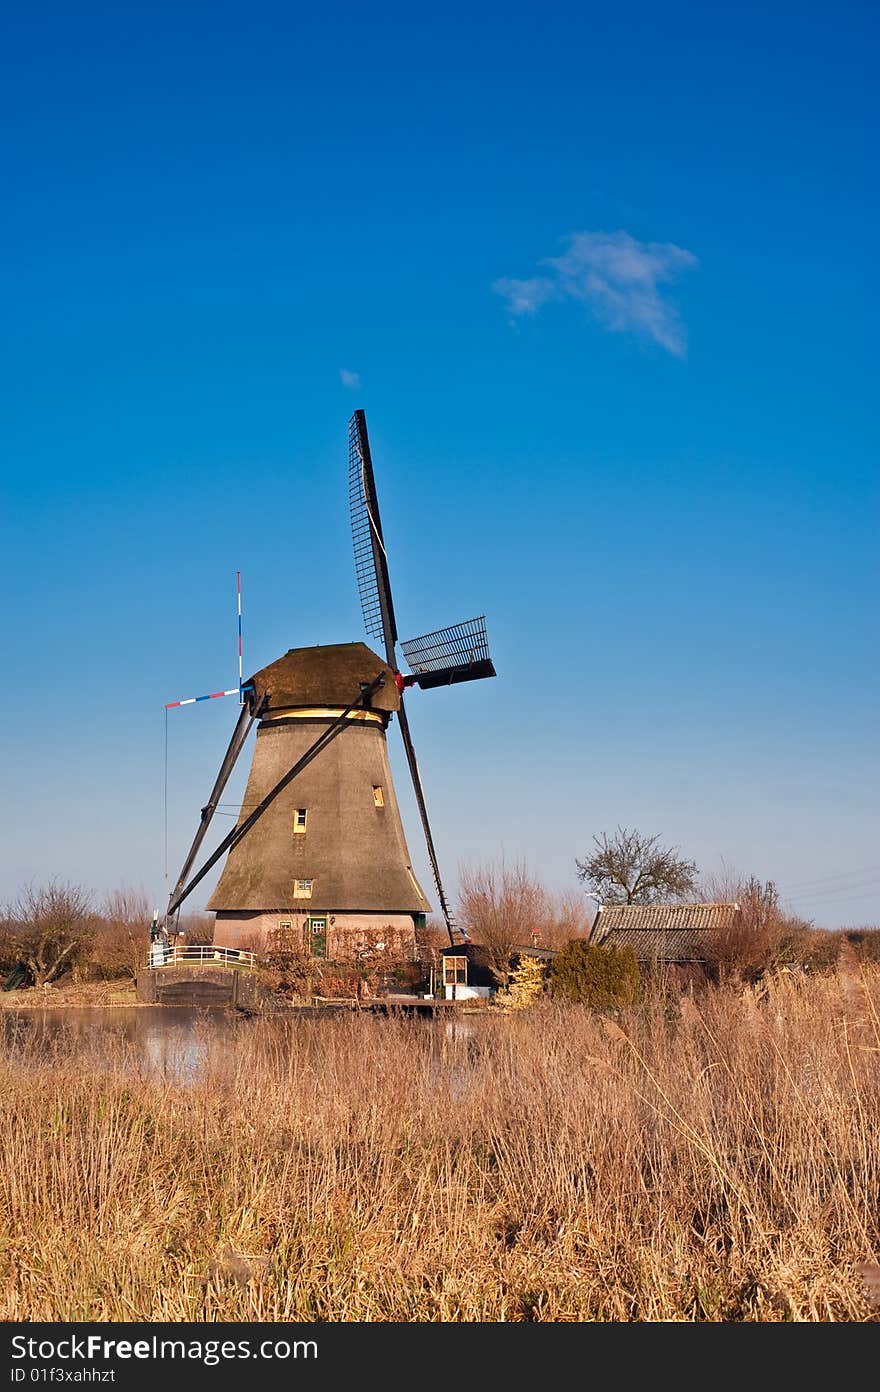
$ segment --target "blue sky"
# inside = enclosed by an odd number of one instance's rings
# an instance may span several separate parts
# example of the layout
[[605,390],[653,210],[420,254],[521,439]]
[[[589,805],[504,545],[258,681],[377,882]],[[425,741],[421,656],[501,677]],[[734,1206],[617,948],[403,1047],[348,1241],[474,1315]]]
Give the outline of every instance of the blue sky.
[[[712,872],[726,864],[777,881],[792,906],[824,926],[880,922],[877,580],[878,485],[873,330],[876,307],[876,105],[868,83],[878,26],[869,6],[816,5],[448,6],[430,15],[413,6],[157,5],[139,11],[90,5],[6,8],[2,25],[2,451],[8,681],[2,751],[7,814],[0,846],[0,896],[54,874],[101,890],[133,883],[160,903],[164,886],[163,703],[235,682],[234,576],[243,570],[246,666],[261,667],[289,647],[362,637],[347,522],[346,421],[355,405],[367,409],[401,633],[408,636],[485,611],[498,680],[413,695],[409,709],[442,863],[453,890],[459,863],[520,855],[555,889],[575,888],[574,859],[618,823],[658,832]],[[230,699],[173,712],[169,725],[169,872],[173,881],[237,712]],[[395,730],[390,733],[395,772],[417,870],[429,881]]]

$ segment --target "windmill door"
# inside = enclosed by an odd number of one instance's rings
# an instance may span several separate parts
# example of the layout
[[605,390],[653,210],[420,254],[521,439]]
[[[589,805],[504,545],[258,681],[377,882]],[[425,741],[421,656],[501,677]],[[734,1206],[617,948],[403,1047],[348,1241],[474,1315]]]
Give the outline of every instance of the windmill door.
[[310,951],[312,956],[323,958],[327,956],[327,916],[311,916],[309,920],[310,938]]

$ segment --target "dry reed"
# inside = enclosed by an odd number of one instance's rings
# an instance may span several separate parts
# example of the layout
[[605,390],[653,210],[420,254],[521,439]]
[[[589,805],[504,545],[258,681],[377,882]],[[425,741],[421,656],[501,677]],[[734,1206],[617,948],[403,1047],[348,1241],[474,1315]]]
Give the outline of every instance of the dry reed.
[[550,1006],[445,1025],[366,1017],[243,1022],[227,1037],[205,1030],[194,1079],[154,1068],[113,1035],[6,1042],[0,1050],[3,1155],[0,1167],[0,1317],[6,1320],[520,1321],[860,1321],[880,1318],[860,1274],[880,1253],[880,1029],[880,971],[865,968],[855,974],[773,983],[762,997],[720,989],[698,999],[644,1005],[615,1023],[575,1007]]

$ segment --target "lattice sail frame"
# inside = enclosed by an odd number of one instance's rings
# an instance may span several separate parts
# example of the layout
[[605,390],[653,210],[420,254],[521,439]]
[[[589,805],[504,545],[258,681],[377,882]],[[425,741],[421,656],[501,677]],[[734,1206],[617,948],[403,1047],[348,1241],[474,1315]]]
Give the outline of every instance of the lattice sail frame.
[[[369,636],[387,646],[396,642],[397,636],[387,572],[387,563],[364,413],[355,410],[349,422],[349,498],[356,576],[365,628]],[[383,597],[387,608],[390,632],[386,628],[383,612]],[[384,584],[385,595],[380,594],[380,583]]]
[[454,667],[466,667],[478,662],[490,662],[485,616],[479,616],[432,633],[401,642],[400,646],[412,673],[433,672]]

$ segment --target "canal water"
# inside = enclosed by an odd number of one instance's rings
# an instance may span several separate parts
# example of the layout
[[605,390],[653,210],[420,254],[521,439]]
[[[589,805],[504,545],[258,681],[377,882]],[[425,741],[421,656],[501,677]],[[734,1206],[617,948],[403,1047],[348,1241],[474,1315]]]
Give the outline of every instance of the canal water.
[[[212,1074],[226,1051],[232,1064],[237,1047],[253,1030],[270,1031],[282,1049],[296,1049],[298,1033],[306,1023],[315,1024],[314,1011],[250,1018],[231,1011],[164,1006],[112,1007],[0,1010],[0,1048],[25,1071],[32,1062],[44,1068],[47,1056],[86,1058],[95,1072],[124,1068],[126,1072],[163,1078],[182,1085],[200,1078],[210,1060]],[[476,1031],[473,1021],[418,1021],[412,1023],[441,1039],[472,1040]],[[369,1017],[377,1029],[383,1028],[383,1017]],[[339,1012],[327,1011],[327,1022],[339,1018]]]
[[[0,1014],[0,1029],[7,1051],[26,1067],[29,1059],[56,1050],[68,1057],[72,1053],[88,1055],[90,1063],[100,1067],[102,1057],[118,1068],[120,1057],[126,1059],[132,1071],[154,1072],[182,1082],[197,1076],[213,1041],[227,1041],[232,1047],[237,1032],[249,1022],[224,1011],[199,1010],[189,1007],[117,1007],[5,1010]],[[119,1044],[126,1046],[120,1054]]]

